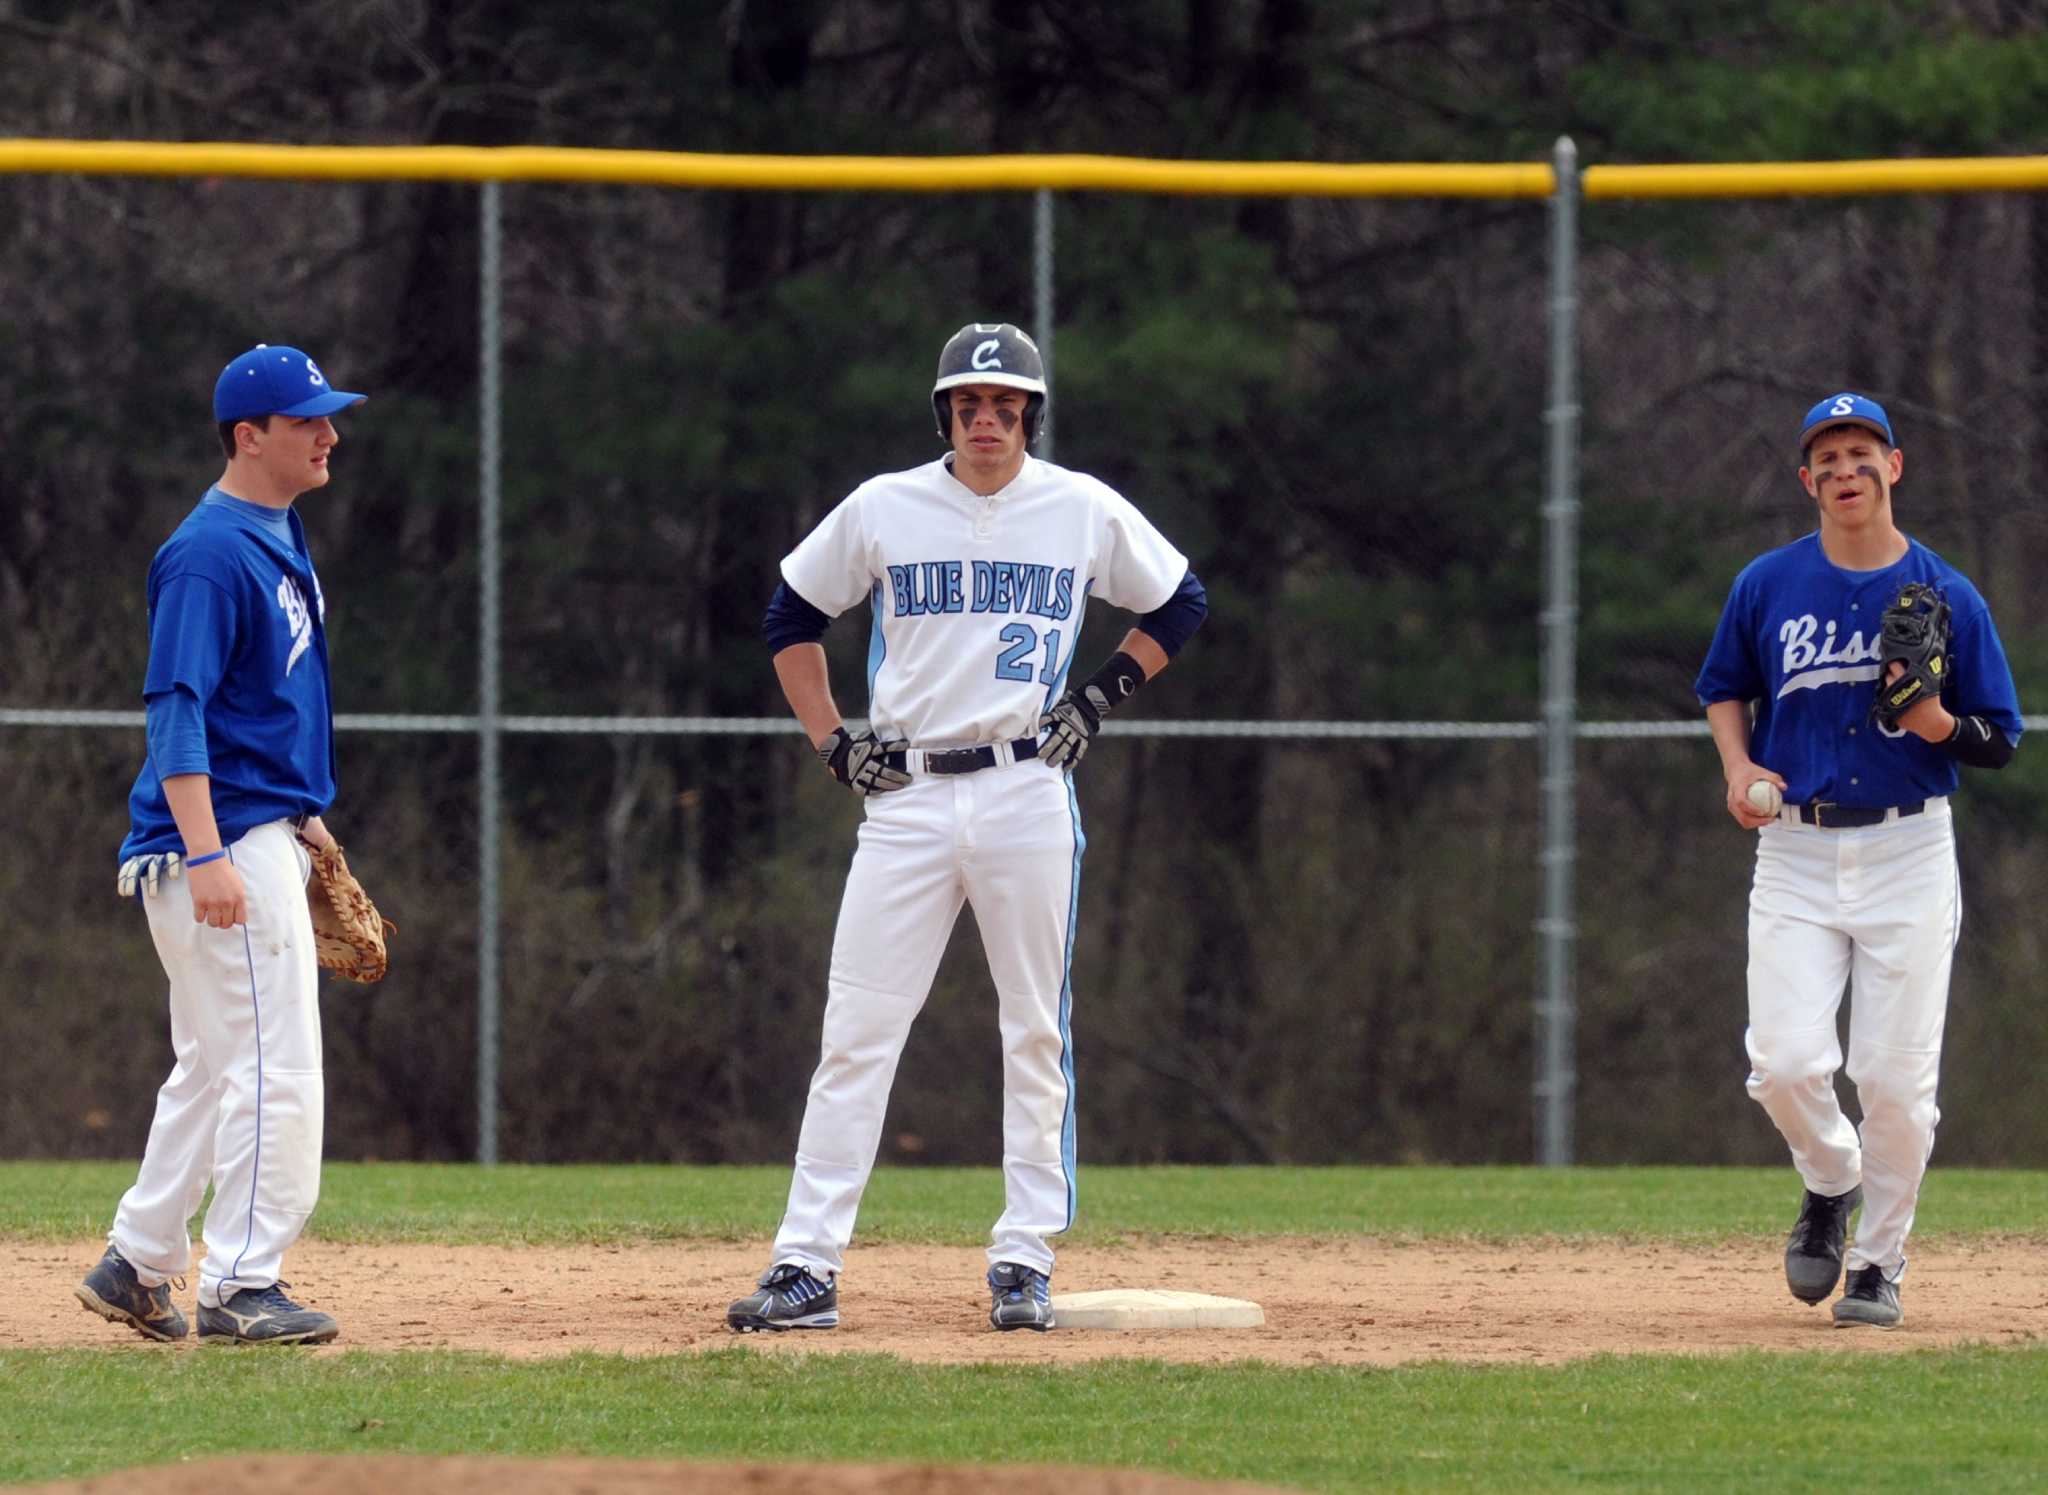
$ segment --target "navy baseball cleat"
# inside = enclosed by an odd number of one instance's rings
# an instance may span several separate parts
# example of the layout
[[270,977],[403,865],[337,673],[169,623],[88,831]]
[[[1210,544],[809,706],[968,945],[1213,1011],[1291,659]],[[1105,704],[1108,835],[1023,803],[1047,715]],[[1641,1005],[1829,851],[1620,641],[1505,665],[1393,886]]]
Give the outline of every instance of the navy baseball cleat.
[[141,1283],[135,1270],[111,1244],[75,1292],[83,1306],[112,1322],[125,1323],[147,1338],[165,1342],[185,1339],[189,1330],[186,1318],[171,1301],[168,1282],[150,1288]]
[[201,1344],[319,1344],[334,1340],[339,1334],[338,1322],[326,1313],[302,1307],[285,1295],[286,1284],[279,1282],[264,1288],[247,1288],[230,1295],[217,1309],[201,1304],[198,1311],[198,1336]]
[[1022,1264],[1003,1262],[993,1266],[987,1275],[992,1297],[990,1322],[998,1331],[1025,1328],[1041,1332],[1054,1327],[1049,1276]]
[[1874,1265],[1849,1271],[1845,1294],[1832,1307],[1835,1327],[1869,1326],[1884,1329],[1899,1327],[1903,1314],[1898,1285],[1886,1279],[1880,1267]]
[[1794,1297],[1809,1305],[1817,1305],[1831,1295],[1841,1274],[1848,1217],[1863,1202],[1860,1186],[1838,1196],[1825,1196],[1806,1190],[1800,1214],[1788,1239],[1785,1255],[1785,1270],[1788,1287]]
[[792,1329],[831,1329],[839,1323],[836,1281],[821,1281],[806,1268],[794,1263],[774,1264],[758,1281],[758,1290],[733,1302],[728,1309],[727,1324],[735,1332],[782,1331]]

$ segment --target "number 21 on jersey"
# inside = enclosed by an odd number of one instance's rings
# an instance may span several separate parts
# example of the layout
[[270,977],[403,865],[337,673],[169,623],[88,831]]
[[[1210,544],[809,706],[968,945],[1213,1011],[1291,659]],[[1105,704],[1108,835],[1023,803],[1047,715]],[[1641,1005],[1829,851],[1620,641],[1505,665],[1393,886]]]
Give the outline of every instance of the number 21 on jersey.
[[[995,678],[1008,681],[1030,681],[1033,677],[1032,658],[1038,643],[1038,632],[1031,625],[1013,621],[1002,628],[998,636],[1007,647],[1000,652],[995,663]],[[1050,685],[1058,678],[1060,629],[1046,629],[1045,634],[1045,658],[1038,675],[1039,682]]]

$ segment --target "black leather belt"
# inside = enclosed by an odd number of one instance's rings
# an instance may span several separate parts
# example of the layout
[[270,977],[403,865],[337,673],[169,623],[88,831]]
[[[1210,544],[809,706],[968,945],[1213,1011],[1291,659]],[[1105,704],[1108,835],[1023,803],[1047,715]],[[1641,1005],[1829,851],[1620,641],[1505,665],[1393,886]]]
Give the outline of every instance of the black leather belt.
[[[995,746],[984,746],[922,752],[922,772],[941,775],[965,774],[996,766],[1000,760]],[[1014,762],[1036,759],[1039,742],[1034,738],[1016,739],[1008,745]],[[902,751],[884,754],[884,760],[890,767],[907,771],[908,755]]]
[[[1885,823],[1895,812],[1886,808],[1847,807],[1829,802],[1812,802],[1796,806],[1800,822],[1822,828],[1865,828]],[[1896,807],[1896,817],[1901,819],[1922,814],[1926,801]]]

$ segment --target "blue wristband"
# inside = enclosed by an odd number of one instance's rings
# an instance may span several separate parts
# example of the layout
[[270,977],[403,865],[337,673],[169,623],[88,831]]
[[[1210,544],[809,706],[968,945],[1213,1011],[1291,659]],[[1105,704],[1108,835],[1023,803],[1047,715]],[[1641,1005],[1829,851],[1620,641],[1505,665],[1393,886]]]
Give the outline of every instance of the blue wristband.
[[222,859],[228,855],[227,850],[223,848],[196,858],[187,858],[185,865],[189,868],[201,866]]

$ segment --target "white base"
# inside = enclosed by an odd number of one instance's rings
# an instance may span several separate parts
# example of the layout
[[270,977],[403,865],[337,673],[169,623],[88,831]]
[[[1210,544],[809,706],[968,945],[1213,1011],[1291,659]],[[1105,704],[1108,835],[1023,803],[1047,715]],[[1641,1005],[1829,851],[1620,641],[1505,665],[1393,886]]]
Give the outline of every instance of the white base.
[[1251,1301],[1192,1292],[1137,1289],[1111,1289],[1054,1295],[1051,1302],[1056,1329],[1246,1328],[1263,1326],[1264,1318],[1262,1307]]

